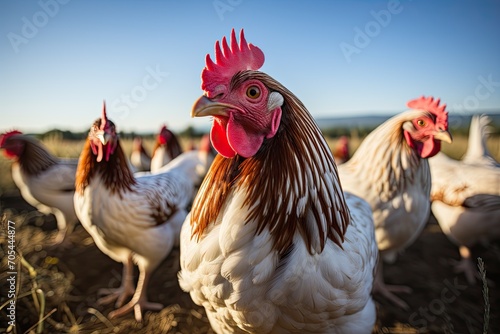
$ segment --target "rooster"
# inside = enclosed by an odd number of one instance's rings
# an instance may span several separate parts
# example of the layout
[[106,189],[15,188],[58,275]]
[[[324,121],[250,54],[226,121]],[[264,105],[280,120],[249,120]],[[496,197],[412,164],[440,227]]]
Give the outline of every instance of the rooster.
[[153,150],[153,154],[151,162],[151,172],[155,172],[159,169],[167,164],[183,152],[180,144],[175,134],[171,131],[164,125],[163,125],[157,137],[155,148]]
[[149,171],[151,168],[151,157],[145,149],[143,145],[141,137],[138,136],[134,138],[133,143],[132,152],[130,158],[130,162],[135,170],[136,172]]
[[318,127],[304,105],[285,87],[265,73],[258,71],[264,61],[264,54],[258,47],[247,43],[241,29],[239,45],[233,29],[229,46],[225,38],[215,46],[215,62],[207,55],[206,66],[202,72],[202,88],[206,93],[193,104],[192,117],[213,116],[211,141],[218,153],[196,196],[192,209],[181,230],[181,270],[179,274],[180,286],[189,293],[196,304],[204,306],[212,328],[218,333],[370,333],[377,315],[371,293],[377,253],[370,207],[360,198],[342,191],[333,157]]
[[442,152],[429,160],[432,177],[431,199],[432,203],[432,211],[445,235],[458,246],[461,260],[455,267],[456,272],[463,272],[469,284],[473,284],[477,275],[477,269],[471,258],[471,252],[470,247],[481,241],[493,240],[500,237],[500,166],[487,150],[486,141],[488,132],[487,127],[490,120],[487,116],[474,116],[471,122],[467,152],[460,161],[449,158]]
[[[448,116],[445,110],[446,105],[439,105],[439,99],[422,97],[408,102],[407,106],[412,109],[395,116],[385,122],[368,135],[348,162],[339,166],[340,178],[345,190],[363,198],[371,205],[375,226],[375,233],[381,257],[387,261],[394,261],[397,253],[412,244],[422,231],[429,217],[430,211],[430,200],[431,176],[427,159],[438,153],[441,147],[441,141],[451,142],[451,136],[448,130]],[[382,259],[379,266],[373,292],[378,292],[400,307],[407,309],[408,305],[392,292],[410,292],[409,287],[385,285],[383,278]]]
[[4,153],[7,158],[13,159],[12,168],[12,177],[22,196],[28,203],[44,214],[53,214],[56,219],[58,231],[53,245],[60,245],[67,240],[66,238],[72,231],[78,220],[73,205],[73,198],[75,187],[75,177],[77,165],[77,159],[61,159],[51,154],[43,144],[31,136],[25,135],[18,131],[10,131],[0,135],[0,148],[4,149]]
[[[118,308],[109,314],[110,318],[121,316],[134,310],[136,320],[141,322],[143,309],[158,310],[162,308],[161,304],[149,302],[147,298],[147,290],[148,282],[154,270],[169,253],[179,238],[180,228],[187,214],[186,208],[193,196],[194,187],[193,182],[198,179],[196,160],[188,159],[178,160],[169,167],[156,174],[147,174],[135,177],[130,168],[118,137],[114,123],[107,118],[104,106],[101,118],[97,119],[92,126],[80,157],[76,178],[76,188],[74,200],[76,212],[82,224],[92,237],[99,249],[114,260],[124,264],[121,287],[115,290],[106,291],[109,295],[100,299],[98,303],[103,304],[115,301]],[[139,268],[140,274],[134,294],[133,277],[133,266],[134,262]],[[127,298],[133,295],[127,304],[123,305]]]

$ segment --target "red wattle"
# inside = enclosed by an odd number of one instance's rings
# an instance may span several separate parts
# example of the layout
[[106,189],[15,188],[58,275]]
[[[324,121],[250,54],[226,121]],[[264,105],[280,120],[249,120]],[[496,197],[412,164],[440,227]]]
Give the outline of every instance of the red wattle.
[[439,140],[435,140],[432,138],[429,139],[423,143],[423,147],[419,155],[423,158],[428,158],[432,157],[437,154],[440,150],[441,146],[441,142]]
[[227,135],[228,141],[231,147],[241,156],[245,158],[251,157],[257,153],[263,142],[264,138],[264,134],[260,133],[254,133],[246,131],[243,126],[239,123],[234,121],[231,116],[228,122],[227,129]]
[[210,138],[214,147],[218,152],[218,153],[227,158],[231,158],[235,156],[236,152],[232,148],[229,143],[226,135],[227,119],[219,118],[214,116],[214,119],[210,135]]

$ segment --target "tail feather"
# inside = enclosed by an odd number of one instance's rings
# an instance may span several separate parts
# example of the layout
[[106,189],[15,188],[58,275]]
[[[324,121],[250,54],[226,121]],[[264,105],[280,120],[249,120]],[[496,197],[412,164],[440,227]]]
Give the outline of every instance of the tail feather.
[[486,115],[474,115],[471,120],[468,143],[468,147],[466,152],[462,159],[463,163],[488,165],[500,167],[500,165],[491,155],[487,147],[487,139],[491,131],[490,122],[491,124],[491,118]]

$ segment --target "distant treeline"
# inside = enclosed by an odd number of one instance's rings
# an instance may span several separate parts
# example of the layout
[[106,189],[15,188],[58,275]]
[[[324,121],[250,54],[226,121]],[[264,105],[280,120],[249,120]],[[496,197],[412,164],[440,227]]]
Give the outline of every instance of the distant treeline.
[[[74,141],[84,140],[87,136],[89,132],[74,132],[66,130],[53,129],[44,133],[39,134],[35,134],[36,137],[43,140],[57,139],[66,140],[76,140]],[[132,139],[139,136],[145,139],[151,139],[156,137],[157,133],[148,133],[124,132],[122,131],[118,133],[121,139]],[[205,132],[198,130],[191,126],[190,126],[180,132],[176,133],[178,135],[182,137],[193,138],[201,138]]]
[[[343,126],[338,127],[330,127],[321,129],[325,137],[337,138],[341,136],[356,137],[362,138],[364,137],[376,128],[376,126],[353,127]],[[44,133],[35,135],[41,139],[45,139],[84,140],[89,132],[73,132],[65,130],[54,129]],[[206,132],[190,126],[182,131],[177,133],[177,135],[187,138],[199,138]],[[132,139],[137,136],[140,136],[145,139],[152,139],[158,134],[154,133],[118,132],[121,139]],[[467,136],[469,131],[469,124],[465,124],[458,126],[454,126],[450,123],[450,130],[453,135],[460,136],[460,135]],[[500,136],[500,126],[496,123],[491,123],[491,136],[497,137]]]
[[[327,137],[336,138],[341,136],[356,137],[363,138],[371,132],[377,127],[375,126],[371,127],[333,127],[322,129],[323,135]],[[468,136],[470,124],[465,124],[465,126],[456,126],[450,125],[449,129],[452,135],[459,136]],[[496,124],[491,124],[491,131],[490,136],[495,137],[500,137],[500,127]]]

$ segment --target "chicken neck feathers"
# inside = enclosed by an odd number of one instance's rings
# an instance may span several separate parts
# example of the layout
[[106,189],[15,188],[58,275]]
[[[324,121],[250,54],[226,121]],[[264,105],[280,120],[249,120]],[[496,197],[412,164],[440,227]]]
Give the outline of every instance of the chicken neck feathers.
[[136,182],[132,172],[128,166],[127,159],[118,140],[118,144],[115,153],[111,155],[107,163],[101,162],[97,162],[93,155],[89,139],[87,140],[84,145],[80,159],[76,176],[76,191],[82,194],[85,189],[90,183],[95,176],[99,175],[102,177],[102,181],[111,192],[119,194],[121,197],[122,192],[133,189],[131,188]]

